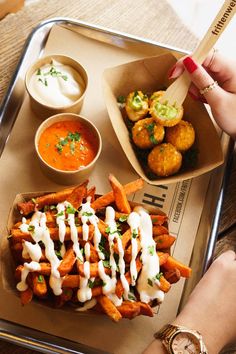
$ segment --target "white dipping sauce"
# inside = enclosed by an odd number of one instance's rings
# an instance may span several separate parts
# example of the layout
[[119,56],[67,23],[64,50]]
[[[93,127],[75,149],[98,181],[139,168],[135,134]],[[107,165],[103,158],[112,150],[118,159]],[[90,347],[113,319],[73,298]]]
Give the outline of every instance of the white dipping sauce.
[[65,106],[69,105],[76,101],[83,93],[85,89],[85,84],[82,78],[78,72],[69,65],[65,65],[54,60],[52,60],[51,64],[46,64],[36,71],[35,71],[30,80],[29,85],[29,89],[32,96],[39,101],[44,104],[56,107]]

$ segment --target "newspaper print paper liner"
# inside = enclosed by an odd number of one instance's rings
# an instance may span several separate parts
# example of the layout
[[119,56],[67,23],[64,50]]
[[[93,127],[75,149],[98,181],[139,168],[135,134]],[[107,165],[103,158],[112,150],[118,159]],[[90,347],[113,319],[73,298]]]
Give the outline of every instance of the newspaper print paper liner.
[[[39,197],[52,192],[50,191],[44,192],[40,191],[36,192],[23,193],[17,194],[13,202],[13,204],[10,210],[6,230],[6,234],[2,237],[0,245],[1,253],[2,254],[1,261],[1,278],[3,289],[17,297],[17,300],[20,302],[19,292],[16,288],[16,280],[14,275],[15,273],[16,265],[10,250],[8,238],[11,229],[16,222],[21,221],[23,216],[20,213],[17,208],[17,203],[25,202],[34,198]],[[49,307],[57,311],[71,311],[79,313],[77,314],[90,315],[106,315],[97,311],[91,310],[81,311],[75,311],[79,306],[71,304],[65,304],[61,307],[52,307],[52,301],[48,300],[42,300],[34,297],[31,303],[38,306],[43,307]],[[163,211],[156,207],[151,206],[140,203],[129,201],[132,209],[136,206],[142,206],[151,213],[161,215],[166,215]],[[158,314],[159,309],[162,304],[152,307],[154,315]],[[168,221],[163,224],[168,228]],[[95,195],[98,197],[101,195]],[[25,306],[31,306],[29,304]]]
[[196,140],[194,145],[198,152],[198,159],[195,167],[184,170],[180,170],[177,174],[167,177],[158,177],[155,179],[149,179],[137,158],[131,144],[128,130],[123,119],[122,114],[117,102],[119,96],[127,96],[131,91],[141,90],[145,93],[151,93],[169,85],[168,74],[169,69],[176,63],[176,58],[170,53],[162,55],[142,59],[111,68],[106,69],[103,74],[103,91],[106,105],[112,125],[123,150],[134,169],[145,181],[153,185],[168,184],[195,177],[210,171],[223,163],[223,155],[219,137],[215,127],[203,103],[194,101],[188,96],[184,103],[184,118],[192,123],[196,133]]

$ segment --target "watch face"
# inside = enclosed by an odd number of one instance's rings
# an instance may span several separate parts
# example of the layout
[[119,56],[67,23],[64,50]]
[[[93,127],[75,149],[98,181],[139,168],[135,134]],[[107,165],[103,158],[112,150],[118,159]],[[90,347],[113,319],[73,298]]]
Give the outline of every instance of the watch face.
[[194,334],[187,332],[180,331],[182,332],[177,332],[173,337],[170,343],[170,346],[173,354],[198,354],[202,351],[201,350],[200,344],[198,339]]

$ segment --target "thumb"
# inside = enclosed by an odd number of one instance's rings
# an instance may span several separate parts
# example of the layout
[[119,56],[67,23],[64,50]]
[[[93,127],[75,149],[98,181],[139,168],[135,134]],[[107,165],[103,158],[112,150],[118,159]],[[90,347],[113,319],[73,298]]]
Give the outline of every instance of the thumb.
[[204,90],[202,93],[209,104],[209,105],[215,107],[213,106],[217,103],[224,93],[224,90],[220,87],[218,85],[202,66],[197,64],[191,57],[186,57],[183,61],[184,66],[189,74],[191,80],[200,91]]

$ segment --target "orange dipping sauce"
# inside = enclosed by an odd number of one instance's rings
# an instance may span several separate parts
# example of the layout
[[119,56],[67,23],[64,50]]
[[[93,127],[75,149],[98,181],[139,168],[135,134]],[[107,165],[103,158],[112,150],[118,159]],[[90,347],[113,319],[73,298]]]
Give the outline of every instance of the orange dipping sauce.
[[44,161],[54,168],[65,171],[73,171],[88,165],[96,156],[98,149],[98,142],[93,132],[89,130],[87,126],[81,122],[72,120],[73,121],[63,121],[52,124],[52,125],[44,130],[39,139],[38,148],[40,154]]

